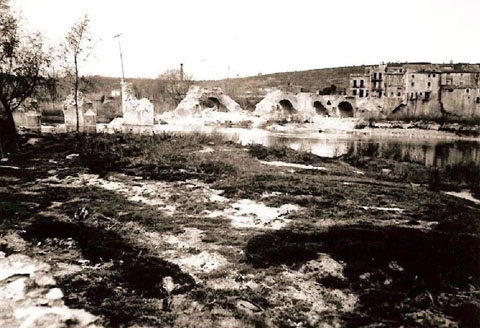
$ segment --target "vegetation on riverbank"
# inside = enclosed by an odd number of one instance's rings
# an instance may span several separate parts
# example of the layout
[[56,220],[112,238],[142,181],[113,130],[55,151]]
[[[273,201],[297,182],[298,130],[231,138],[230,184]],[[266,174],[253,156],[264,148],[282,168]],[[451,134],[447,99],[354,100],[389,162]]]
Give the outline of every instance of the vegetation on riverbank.
[[369,144],[359,145],[354,149],[350,149],[348,153],[340,157],[350,164],[371,173],[373,177],[380,177],[387,180],[401,182],[428,185],[429,189],[437,191],[458,191],[466,189],[470,190],[476,199],[480,199],[480,168],[477,163],[473,162],[468,163],[447,165],[440,167],[433,166],[427,167],[421,162],[414,158],[407,152],[402,151],[401,146],[393,146],[385,149],[381,149],[379,144],[367,143]]
[[[135,325],[189,327],[229,326],[242,327],[295,326],[314,327],[321,324],[347,326],[450,326],[475,327],[480,318],[480,274],[478,261],[480,257],[480,207],[471,202],[446,195],[428,188],[428,172],[419,164],[398,162],[396,156],[382,160],[367,156],[327,159],[283,147],[241,146],[216,135],[208,136],[202,134],[141,136],[116,134],[88,136],[80,139],[66,135],[38,136],[24,145],[23,150],[0,165],[0,250],[8,254],[23,253],[51,264],[58,286],[64,291],[66,305],[99,315],[103,324],[110,327]],[[382,171],[384,163],[390,171]]]

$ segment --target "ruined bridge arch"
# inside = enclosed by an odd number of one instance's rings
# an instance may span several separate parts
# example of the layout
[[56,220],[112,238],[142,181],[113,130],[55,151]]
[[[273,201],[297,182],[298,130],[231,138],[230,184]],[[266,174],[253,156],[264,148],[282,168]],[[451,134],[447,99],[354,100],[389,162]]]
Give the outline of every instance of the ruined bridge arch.
[[204,95],[199,99],[199,103],[202,109],[209,108],[213,108],[221,112],[227,112],[228,110],[225,105],[223,105],[217,96],[213,95]]
[[294,107],[291,101],[287,99],[283,99],[279,101],[279,108],[288,113],[293,113],[297,111]]
[[328,116],[328,112],[326,107],[318,100],[317,100],[313,102],[313,106],[315,109],[316,114],[322,116]]
[[354,117],[354,111],[353,107],[351,103],[347,101],[341,101],[338,105],[339,117],[341,118]]

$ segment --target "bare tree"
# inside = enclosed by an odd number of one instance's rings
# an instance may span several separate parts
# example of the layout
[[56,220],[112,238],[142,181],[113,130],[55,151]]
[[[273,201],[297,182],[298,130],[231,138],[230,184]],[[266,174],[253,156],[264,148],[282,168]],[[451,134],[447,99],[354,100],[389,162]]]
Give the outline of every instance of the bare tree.
[[78,134],[80,129],[79,124],[79,114],[78,97],[80,89],[80,84],[82,80],[79,75],[80,63],[86,61],[90,55],[93,48],[93,42],[90,31],[90,20],[86,14],[82,19],[76,22],[71,28],[66,37],[61,50],[65,65],[65,74],[72,80],[74,95],[74,99],[76,114],[76,130]]
[[0,0],[0,103],[6,118],[2,133],[0,133],[0,140],[6,147],[14,146],[18,149],[18,137],[13,116],[13,112],[23,104],[25,100],[33,95],[42,81],[42,74],[44,70],[50,62],[50,58],[44,50],[43,40],[40,34],[25,35],[21,31],[17,17],[10,10],[8,0]]
[[168,70],[160,74],[157,78],[158,92],[162,94],[163,97],[172,101],[177,105],[180,103],[187,92],[189,88],[193,83],[192,75],[184,74],[182,78],[181,73],[177,68],[172,70]]

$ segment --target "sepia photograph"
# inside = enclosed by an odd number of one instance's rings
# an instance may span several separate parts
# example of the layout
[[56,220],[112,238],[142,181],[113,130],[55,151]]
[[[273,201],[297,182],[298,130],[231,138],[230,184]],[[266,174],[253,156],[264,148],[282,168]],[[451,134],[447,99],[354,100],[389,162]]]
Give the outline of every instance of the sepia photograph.
[[0,328],[374,328],[403,327],[480,328],[480,0],[276,0],[0,0]]

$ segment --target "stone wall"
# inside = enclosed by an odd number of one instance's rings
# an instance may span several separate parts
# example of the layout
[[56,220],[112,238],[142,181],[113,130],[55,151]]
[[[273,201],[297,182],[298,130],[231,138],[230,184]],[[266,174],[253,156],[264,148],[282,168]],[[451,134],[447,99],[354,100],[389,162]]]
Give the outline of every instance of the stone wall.
[[40,132],[41,128],[41,115],[39,112],[33,111],[16,110],[13,113],[14,120],[17,127],[21,127]]
[[[94,107],[92,103],[86,99],[82,92],[77,92],[78,112],[78,116],[79,128],[80,132],[93,133],[97,130],[92,125],[92,120],[96,122],[96,116],[97,114]],[[63,104],[64,115],[65,121],[66,131],[71,132],[76,131],[77,127],[77,116],[75,104],[75,97],[73,89],[71,94],[67,96]]]
[[38,103],[36,100],[29,98],[18,108],[13,112],[13,116],[15,124],[18,127],[26,128],[34,131],[41,132],[41,115],[38,109]]
[[459,116],[474,117],[480,117],[480,89],[476,88],[474,89],[468,88],[454,88],[446,89],[442,90],[441,95],[441,101],[443,105],[443,111],[447,113]]

